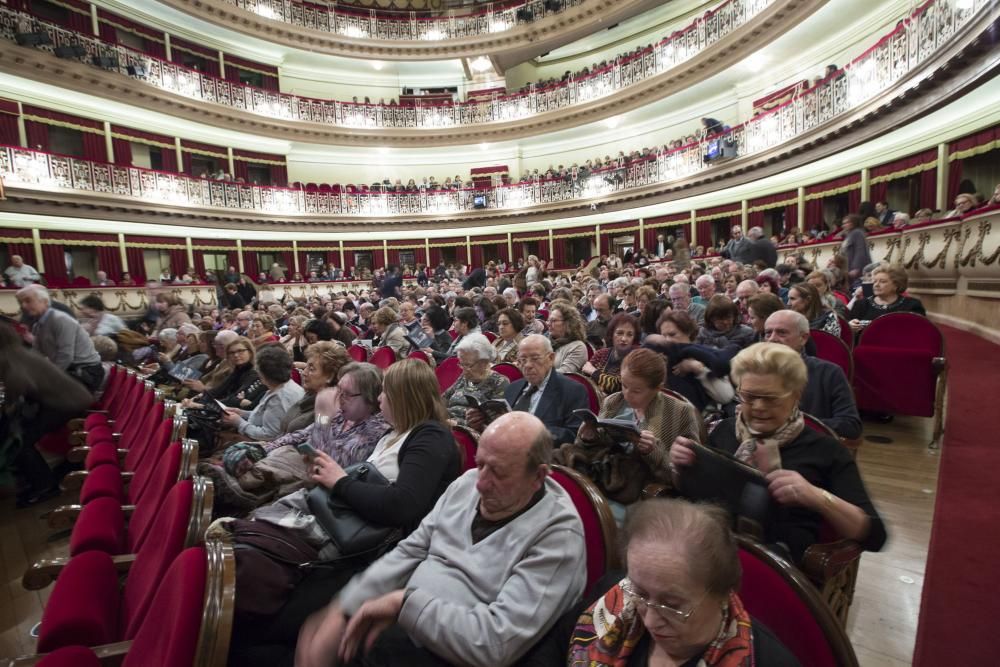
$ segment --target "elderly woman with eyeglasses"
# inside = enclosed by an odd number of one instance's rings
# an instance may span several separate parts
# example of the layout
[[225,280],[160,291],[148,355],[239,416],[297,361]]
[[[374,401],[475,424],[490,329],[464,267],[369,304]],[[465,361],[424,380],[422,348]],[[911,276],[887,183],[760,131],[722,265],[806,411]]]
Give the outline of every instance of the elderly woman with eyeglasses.
[[626,572],[612,574],[596,584],[604,593],[573,620],[565,616],[541,644],[522,663],[523,667],[533,667],[556,663],[597,667],[632,667],[660,665],[696,665],[700,667],[746,667],[753,665],[772,667],[792,667],[801,664],[766,627],[758,624],[746,610],[738,594],[742,575],[737,545],[724,510],[710,505],[697,505],[681,499],[652,499],[632,506],[625,525],[624,548]]
[[[853,457],[839,440],[807,427],[798,406],[807,381],[807,368],[800,354],[789,347],[774,343],[758,343],[741,351],[732,361],[730,375],[737,388],[738,407],[736,417],[721,421],[708,438],[708,446],[732,455],[738,460],[760,471],[766,478],[771,499],[781,508],[768,532],[772,540],[786,549],[796,562],[800,561],[806,549],[818,541],[820,528],[826,522],[841,536],[856,541],[866,550],[879,551],[886,541],[886,530],[868,495]],[[697,455],[686,438],[677,438],[670,449],[670,461],[674,470],[675,487]]]
[[444,394],[443,398],[451,420],[457,425],[468,426],[467,413],[469,406],[467,396],[472,395],[480,402],[495,399],[503,399],[505,390],[509,384],[508,378],[492,370],[491,365],[495,357],[495,348],[484,334],[472,333],[465,336],[457,346],[456,350],[462,374],[458,379]]

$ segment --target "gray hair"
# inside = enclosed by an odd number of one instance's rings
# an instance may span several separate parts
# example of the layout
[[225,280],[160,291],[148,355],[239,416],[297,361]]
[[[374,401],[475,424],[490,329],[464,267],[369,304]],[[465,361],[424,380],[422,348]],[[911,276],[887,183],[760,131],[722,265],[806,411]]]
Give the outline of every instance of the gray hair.
[[669,288],[669,293],[672,297],[674,294],[681,295],[690,295],[689,288],[686,284],[678,283],[672,283]]
[[164,328],[158,332],[157,337],[159,339],[166,339],[172,341],[176,341],[177,337],[178,330],[174,328]]
[[768,277],[780,282],[780,275],[775,268],[767,268],[759,272],[758,276]]
[[749,229],[746,235],[752,239],[756,239],[763,236],[763,232],[762,228],[758,226],[754,226]]
[[376,413],[379,409],[379,402],[378,397],[382,391],[382,371],[374,365],[366,362],[355,362],[344,365],[338,373],[338,381],[348,376],[352,376],[355,392],[359,393],[362,399]]
[[509,296],[513,296],[515,299],[518,298],[518,293],[515,287],[509,287],[502,291],[504,292],[501,294],[505,297]]
[[715,283],[715,279],[711,275],[707,274],[703,274],[695,281],[695,285],[698,286],[706,285]]
[[492,344],[486,336],[480,333],[472,333],[464,336],[456,347],[456,353],[460,353],[464,351],[475,353],[478,359],[491,362],[495,359],[496,351]]
[[33,284],[24,287],[18,290],[15,295],[18,301],[19,301],[29,296],[33,296],[43,302],[50,303],[51,299],[49,292],[44,286]]

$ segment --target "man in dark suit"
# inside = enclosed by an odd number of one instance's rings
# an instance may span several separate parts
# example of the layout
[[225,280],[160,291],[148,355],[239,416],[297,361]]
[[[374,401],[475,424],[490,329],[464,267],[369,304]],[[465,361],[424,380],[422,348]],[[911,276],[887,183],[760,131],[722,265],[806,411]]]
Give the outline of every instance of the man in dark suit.
[[769,239],[764,236],[763,230],[759,227],[752,227],[747,234],[750,240],[749,247],[746,254],[746,260],[748,264],[752,264],[758,260],[763,261],[767,268],[774,268],[777,263],[777,251],[775,246]]
[[[555,354],[548,338],[537,334],[526,336],[521,342],[518,351],[518,363],[525,378],[510,384],[505,391],[505,398],[514,410],[529,412],[542,421],[552,436],[555,446],[574,441],[582,420],[572,413],[577,409],[587,409],[589,405],[587,394],[583,386],[563,376],[554,369]],[[468,410],[467,415],[468,426],[481,431],[484,426],[482,416],[477,410]]]

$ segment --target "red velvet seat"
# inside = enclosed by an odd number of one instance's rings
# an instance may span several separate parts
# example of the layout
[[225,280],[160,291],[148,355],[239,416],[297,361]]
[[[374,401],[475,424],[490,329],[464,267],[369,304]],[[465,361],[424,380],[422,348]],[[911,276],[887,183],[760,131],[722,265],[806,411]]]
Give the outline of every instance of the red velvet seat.
[[494,364],[492,369],[498,373],[505,376],[511,383],[523,378],[523,374],[517,366],[513,364],[505,362]]
[[450,357],[439,363],[435,370],[435,372],[441,392],[443,393],[449,389],[458,379],[463,374],[457,357]]
[[838,323],[840,327],[840,337],[849,350],[853,349],[854,345],[854,332],[850,327],[847,321],[843,317],[837,316]]
[[93,646],[132,639],[148,614],[154,593],[167,570],[183,549],[187,534],[194,480],[185,480],[174,486],[167,501],[180,510],[184,508],[183,498],[189,499],[188,512],[171,512],[147,537],[131,565],[124,585],[118,594],[118,572],[110,554],[99,551],[85,551],[71,558],[59,576],[43,613],[37,646],[40,652],[48,652],[64,646],[75,645]]
[[854,370],[854,363],[850,350],[841,338],[820,330],[811,330],[810,335],[816,346],[816,357],[828,361],[837,365],[842,369],[849,382],[853,382]]
[[348,347],[348,354],[353,361],[360,362],[368,362],[368,352],[365,347],[358,345],[352,345]]
[[150,418],[150,414],[157,402],[154,392],[143,388],[141,392],[133,395],[134,406],[123,411],[120,418],[116,418],[113,426],[107,423],[95,425],[86,431],[85,444],[91,447],[99,443],[115,443],[114,433],[120,433],[119,441],[125,440],[126,442],[140,432]]
[[586,389],[588,398],[588,408],[595,414],[599,414],[602,401],[603,401],[603,394],[592,380],[586,376],[578,373],[567,373],[563,376],[580,384]]
[[[86,504],[98,497],[113,497],[122,502],[135,503],[141,495],[149,479],[155,471],[154,463],[169,444],[174,431],[174,423],[170,420],[162,420],[157,428],[146,437],[142,443],[137,443],[128,449],[123,465],[119,467],[116,448],[112,445],[95,446],[90,453],[97,453],[104,459],[87,473],[80,491],[80,504]],[[135,473],[126,495],[121,475],[122,471]],[[142,464],[148,456],[148,465]]]
[[810,667],[857,667],[858,661],[844,630],[809,581],[789,562],[769,549],[743,536],[739,536],[740,546],[739,554],[743,573],[740,595],[746,609],[755,619],[765,624],[801,663]]
[[935,416],[934,442],[940,437],[946,362],[944,355],[944,340],[940,331],[928,318],[912,313],[892,313],[873,320],[863,333],[854,349],[854,391],[859,410],[887,414],[928,417]]
[[462,450],[463,456],[463,471],[471,470],[476,467],[475,457],[478,446],[478,434],[466,427],[456,425],[452,427],[452,433],[456,442]]
[[421,350],[414,350],[409,353],[408,358],[421,360],[429,365],[431,365],[430,359],[426,353]]
[[117,441],[110,437],[95,436],[92,441],[88,433],[88,444],[90,448],[86,456],[84,468],[90,470],[103,463],[109,463],[118,466],[120,462],[117,449],[128,450],[127,461],[122,462],[122,467],[128,470],[134,470],[142,456],[152,436],[162,422],[171,423],[163,417],[165,410],[163,403],[152,399],[148,401],[144,399],[143,412],[138,416],[132,419]]
[[68,646],[48,654],[37,663],[37,667],[100,667],[101,663],[94,653],[89,648],[80,646]]
[[[147,466],[153,471],[143,493],[133,502],[135,506],[127,525],[121,499],[111,496],[98,497],[84,505],[73,528],[70,540],[70,556],[75,555],[85,550],[101,550],[111,554],[134,553],[140,548],[151,527],[163,517],[168,510],[167,499],[172,488],[179,480],[179,476],[188,477],[198,454],[195,447],[184,448],[180,443],[172,443],[161,455],[155,465]],[[190,460],[193,449],[194,460]],[[52,515],[58,515],[58,508]],[[186,451],[188,460],[184,461]]]
[[392,348],[388,347],[379,347],[373,351],[370,362],[384,371],[396,361],[396,355]]
[[494,333],[490,331],[485,331],[487,332],[483,332],[485,336],[491,343],[495,341],[497,337],[498,336]]
[[559,465],[551,465],[551,476],[569,495],[582,521],[586,546],[587,590],[609,570],[617,567],[617,529],[609,504],[594,483],[576,471]]

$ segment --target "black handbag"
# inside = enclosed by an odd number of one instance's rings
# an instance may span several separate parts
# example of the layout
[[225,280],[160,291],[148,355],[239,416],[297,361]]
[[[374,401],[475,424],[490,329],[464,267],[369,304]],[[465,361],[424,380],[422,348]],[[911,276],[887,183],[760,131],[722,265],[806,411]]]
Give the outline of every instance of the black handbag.
[[[356,510],[341,498],[332,494],[325,487],[317,486],[310,491],[307,497],[307,503],[310,511],[315,517],[317,522],[329,536],[338,549],[341,556],[369,555],[375,557],[398,542],[402,535],[401,529],[397,527],[373,524],[358,514]],[[390,482],[370,462],[364,461],[349,466],[343,470],[349,478],[371,484],[389,486]]]

